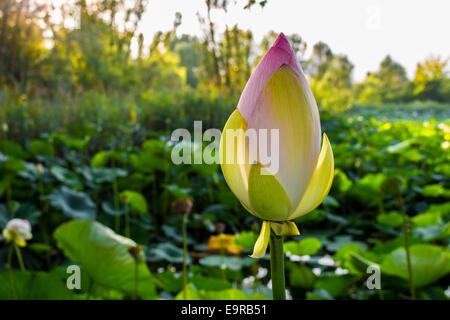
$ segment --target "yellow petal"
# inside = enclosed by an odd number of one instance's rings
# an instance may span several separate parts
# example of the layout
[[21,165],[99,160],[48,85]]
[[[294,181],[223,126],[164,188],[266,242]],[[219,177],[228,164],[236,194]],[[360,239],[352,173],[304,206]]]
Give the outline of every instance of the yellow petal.
[[317,165],[307,189],[302,199],[292,215],[288,219],[294,219],[308,213],[321,204],[327,195],[331,187],[334,175],[334,159],[331,145],[325,133],[324,135],[322,149],[318,160]]
[[256,242],[255,242],[253,254],[249,257],[254,258],[261,258],[265,256],[267,248],[270,238],[271,227],[269,221],[263,221],[263,222],[259,236]]
[[14,238],[14,240],[15,244],[19,246],[20,247],[24,247],[26,246],[26,242],[24,238],[22,236],[18,236]]
[[[245,132],[247,129],[247,123],[237,108],[230,116],[226,123],[221,136],[220,145],[220,155],[222,172],[228,185],[232,191],[250,213],[253,213],[250,204],[248,196],[248,178],[251,165],[248,160],[248,152],[246,147]],[[246,157],[243,162],[239,157],[243,156]],[[237,136],[232,136],[234,132]]]
[[10,242],[12,238],[12,237],[8,229],[4,229],[2,232],[2,234],[4,238],[6,243]]
[[[320,150],[321,131],[317,106],[307,81],[305,77],[286,65],[279,68],[268,81],[257,100],[257,104],[248,121],[248,128],[268,129],[271,133],[273,129],[279,129],[279,167],[277,172],[270,170],[267,163],[258,158],[258,161],[273,173],[287,194],[292,205],[292,212],[299,203],[306,190],[315,168]],[[270,140],[269,151],[274,142]]]

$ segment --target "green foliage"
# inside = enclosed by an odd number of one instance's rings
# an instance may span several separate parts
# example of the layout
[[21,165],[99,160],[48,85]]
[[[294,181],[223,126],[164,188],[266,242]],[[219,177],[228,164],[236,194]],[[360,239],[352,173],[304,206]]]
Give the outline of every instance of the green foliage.
[[244,231],[240,233],[239,233],[235,240],[235,243],[250,251],[252,251],[255,243],[259,235],[254,232],[250,231]]
[[[256,4],[263,6],[267,1],[213,2],[206,12],[199,12],[199,20],[206,32],[203,36],[178,35],[181,16],[177,16],[173,30],[156,33],[149,46],[137,27],[145,9],[143,0],[133,0],[129,9],[123,1],[96,1],[88,8],[81,1],[66,5],[69,12],[80,12],[73,28],[47,18],[51,6],[31,6],[27,14],[22,14],[24,0],[8,0],[8,8],[2,5],[0,47],[0,229],[12,218],[28,219],[34,236],[23,250],[25,265],[32,271],[20,272],[14,258],[12,264],[16,297],[8,284],[0,287],[0,298],[49,299],[74,299],[78,298],[121,299],[134,296],[136,261],[138,265],[138,298],[183,298],[182,266],[183,256],[182,218],[171,211],[170,205],[176,198],[190,198],[195,206],[187,219],[188,299],[259,299],[270,297],[268,261],[251,259],[244,255],[252,250],[259,230],[259,222],[242,208],[226,184],[217,165],[176,166],[169,160],[173,145],[169,133],[178,127],[192,129],[193,120],[202,120],[203,129],[223,127],[253,69],[274,42],[278,34],[270,31],[260,43],[255,43],[252,31],[229,25],[221,34],[211,17],[233,5],[249,8]],[[376,295],[366,289],[367,266],[374,264],[381,265],[385,299],[404,299],[408,293],[402,214],[406,215],[413,274],[419,297],[429,299],[446,298],[450,230],[449,151],[450,85],[446,60],[432,56],[419,63],[413,79],[408,79],[402,65],[388,56],[360,83],[352,81],[353,65],[347,56],[335,53],[326,43],[317,42],[307,57],[307,44],[299,34],[288,34],[288,38],[307,76],[321,112],[322,127],[330,139],[335,157],[335,178],[329,195],[320,207],[295,220],[304,238],[287,239],[285,243],[288,289],[294,299],[376,299]],[[235,244],[245,248],[245,254],[227,256],[207,251],[208,239],[219,232],[236,235]],[[79,263],[82,269],[83,289],[72,295],[64,286],[66,263]],[[7,244],[0,244],[0,270],[7,264]],[[9,284],[8,274],[0,271],[0,283]]]
[[54,190],[48,197],[49,202],[50,201],[51,205],[60,210],[68,217],[74,219],[95,219],[96,215],[96,206],[87,194],[82,192],[77,192],[70,189],[66,187],[62,187],[62,188]]
[[315,255],[322,247],[322,245],[319,239],[313,238],[306,238],[298,242],[293,241],[289,241],[284,243],[284,248],[285,252],[288,252],[295,255]]
[[312,289],[316,280],[317,280],[317,276],[313,272],[308,266],[302,264],[298,265],[294,264],[288,264],[289,274],[289,282],[290,286],[294,287],[298,287],[306,289]]
[[148,212],[148,208],[147,203],[145,198],[141,193],[129,190],[126,190],[121,192],[119,196],[122,202],[129,205],[131,210],[132,211],[137,213],[144,214]]
[[83,269],[95,283],[105,287],[120,290],[132,295],[135,288],[136,275],[135,264],[138,266],[137,272],[138,286],[137,292],[139,296],[145,299],[152,299],[156,298],[155,285],[153,277],[147,267],[142,252],[139,253],[137,262],[130,252],[130,248],[136,247],[136,243],[130,239],[115,234],[112,230],[97,222],[87,220],[85,221],[73,221],[63,224],[55,230],[54,235],[59,248],[63,250],[66,256],[72,261],[76,263],[80,263]]
[[55,154],[54,148],[53,145],[45,141],[41,140],[33,140],[29,142],[28,146],[29,148],[31,153],[35,156],[39,155],[48,156],[54,156]]
[[17,299],[24,300],[72,300],[79,299],[79,296],[67,289],[66,283],[59,278],[49,273],[41,271],[37,272],[25,271],[13,271],[11,275],[8,271],[0,272],[0,282],[5,285],[0,286],[0,300],[13,300]]
[[[84,288],[89,287],[89,278],[94,279],[92,297],[107,299],[131,297],[134,293],[133,257],[127,250],[138,242],[148,247],[141,251],[140,268],[148,268],[142,275],[151,285],[137,296],[143,298],[167,298],[182,297],[181,265],[183,261],[181,217],[170,211],[170,203],[177,198],[189,198],[195,203],[187,224],[188,235],[189,295],[196,297],[247,297],[257,293],[261,297],[271,297],[266,285],[270,275],[261,271],[267,267],[267,261],[252,259],[243,255],[227,256],[207,251],[207,240],[224,226],[227,234],[240,232],[235,239],[235,244],[244,247],[247,253],[252,251],[259,229],[258,221],[242,209],[223,181],[217,167],[173,166],[169,160],[172,146],[167,132],[142,132],[137,123],[131,139],[124,135],[107,137],[101,132],[82,130],[83,135],[49,134],[37,139],[45,151],[33,152],[29,144],[3,142],[0,163],[3,191],[0,207],[0,228],[13,216],[31,221],[34,236],[23,253],[27,267],[42,263],[45,256],[56,250],[46,234],[55,230],[56,245],[62,249],[50,266],[55,270],[61,269],[66,258],[81,265]],[[409,294],[403,251],[402,212],[406,212],[414,271],[417,275],[417,288],[423,297],[432,297],[431,288],[441,288],[447,273],[444,250],[450,238],[448,192],[449,185],[445,175],[447,155],[441,144],[447,136],[447,121],[381,121],[361,111],[359,116],[322,116],[324,129],[332,141],[337,170],[332,190],[321,207],[295,221],[305,238],[285,240],[286,279],[293,298],[319,299],[368,298],[364,283],[367,267],[374,263],[382,266],[383,289],[393,293],[385,298],[401,298]],[[98,267],[104,262],[106,270],[101,275]],[[437,269],[422,276],[421,269]],[[409,113],[408,105],[403,114],[396,110],[400,116]],[[415,249],[421,245],[427,245],[426,250]],[[6,257],[0,249],[0,262]],[[133,241],[118,234],[127,234]],[[420,157],[415,157],[412,151],[417,151]],[[149,266],[144,266],[144,255]],[[85,296],[86,289],[78,293]],[[13,260],[13,269],[18,267]],[[390,111],[382,109],[388,116]]]
[[347,292],[351,284],[356,281],[356,277],[349,275],[322,274],[315,283],[314,288],[317,290],[324,290],[328,293],[334,298],[341,298],[347,295]]
[[386,225],[393,228],[397,228],[401,226],[402,224],[403,219],[401,214],[395,211],[392,211],[388,213],[382,213],[377,216],[377,221],[378,223]]
[[[237,289],[229,289],[217,291],[196,290],[192,286],[187,286],[187,299],[190,300],[265,300],[265,297],[260,294],[247,295],[247,294]],[[183,299],[183,292],[181,292],[174,298],[177,300]]]
[[[449,252],[443,248],[435,245],[422,244],[420,245],[414,245],[410,247],[411,264],[412,268],[413,280],[415,286],[419,287],[427,285],[435,281],[446,274],[450,271],[450,259]],[[407,280],[408,276],[406,261],[406,254],[404,248],[400,248],[393,251],[387,256],[385,258],[381,266],[383,272],[393,275],[399,276],[401,278]]]
[[[163,243],[159,243],[155,248],[150,249],[150,254],[154,260],[162,260],[167,261],[171,263],[182,263],[183,261],[183,251],[181,248],[177,247],[171,243],[167,242]],[[190,258],[188,258],[187,262],[190,263]]]

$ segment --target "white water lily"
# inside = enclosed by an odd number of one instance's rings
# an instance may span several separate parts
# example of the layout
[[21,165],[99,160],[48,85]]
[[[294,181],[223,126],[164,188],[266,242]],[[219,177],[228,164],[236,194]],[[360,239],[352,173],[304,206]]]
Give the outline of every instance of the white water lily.
[[17,219],[13,219],[7,222],[7,226],[3,229],[2,234],[4,238],[7,243],[12,242],[17,245],[21,247],[26,247],[26,241],[32,239],[31,226],[29,220]]

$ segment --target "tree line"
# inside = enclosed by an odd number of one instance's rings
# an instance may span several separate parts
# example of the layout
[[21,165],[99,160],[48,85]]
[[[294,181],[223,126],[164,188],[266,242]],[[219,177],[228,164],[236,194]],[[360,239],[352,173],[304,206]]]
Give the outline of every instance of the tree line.
[[[204,33],[200,36],[177,35],[177,29],[182,23],[182,13],[175,14],[172,30],[156,33],[147,47],[138,27],[146,10],[159,10],[146,0],[75,0],[56,5],[52,2],[44,2],[36,0],[2,0],[0,20],[0,88],[27,94],[31,96],[77,95],[87,90],[97,90],[106,94],[131,95],[150,90],[168,92],[188,87],[198,90],[214,90],[229,95],[239,95],[256,64],[273,43],[278,33],[271,31],[260,42],[256,44],[251,30],[243,30],[236,25],[227,27],[220,33],[212,17],[212,11],[225,10],[232,4],[225,0],[205,0],[204,5],[196,15]],[[413,79],[408,79],[404,66],[387,55],[381,62],[377,71],[368,73],[363,81],[356,83],[352,80],[353,64],[346,55],[335,53],[324,41],[314,44],[310,56],[305,55],[308,45],[299,34],[288,34],[289,39],[310,80],[311,86],[321,108],[333,110],[343,109],[353,103],[386,102],[406,102],[418,100],[450,101],[450,84],[445,57],[428,57],[425,61],[419,62]],[[245,10],[255,5],[265,6],[266,1],[245,0],[236,2]]]

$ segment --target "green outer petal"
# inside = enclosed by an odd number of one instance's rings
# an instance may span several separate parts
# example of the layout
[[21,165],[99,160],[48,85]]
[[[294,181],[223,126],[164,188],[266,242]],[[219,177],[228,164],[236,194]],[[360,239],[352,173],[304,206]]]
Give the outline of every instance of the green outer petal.
[[267,247],[270,239],[271,225],[272,224],[268,221],[263,221],[263,222],[259,236],[254,246],[254,250],[252,255],[249,256],[252,258],[261,258],[265,256]]
[[275,176],[268,174],[262,175],[260,170],[264,170],[263,166],[258,162],[256,165],[252,165],[249,175],[248,190],[249,198],[251,206],[257,216],[265,220],[280,221],[284,221],[289,215],[291,211],[291,203],[284,189]]
[[[230,116],[226,123],[221,136],[220,145],[220,155],[222,172],[227,183],[230,188],[246,209],[251,213],[253,213],[250,204],[248,196],[248,177],[250,169],[249,161],[247,161],[243,164],[237,164],[237,156],[240,155],[247,154],[244,136],[247,129],[247,124],[245,120],[242,116],[239,110],[236,109]],[[243,129],[235,141],[234,146],[230,145],[227,145],[227,136],[229,133],[228,129],[235,130]],[[227,164],[226,160],[231,155],[232,163]]]
[[325,133],[324,135],[322,149],[320,153],[316,168],[306,191],[302,199],[292,215],[288,218],[290,220],[309,213],[321,204],[327,195],[331,187],[334,175],[334,159],[331,145]]
[[271,227],[274,232],[277,236],[295,236],[300,235],[300,233],[295,223],[291,221],[286,221],[282,222],[271,222]]

